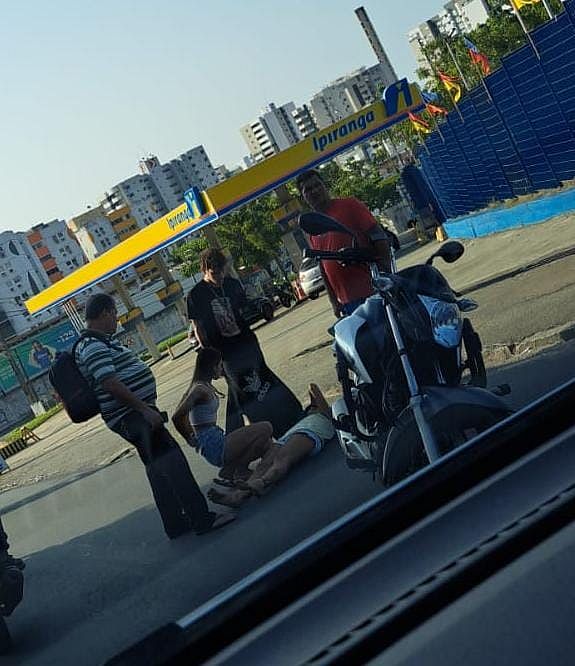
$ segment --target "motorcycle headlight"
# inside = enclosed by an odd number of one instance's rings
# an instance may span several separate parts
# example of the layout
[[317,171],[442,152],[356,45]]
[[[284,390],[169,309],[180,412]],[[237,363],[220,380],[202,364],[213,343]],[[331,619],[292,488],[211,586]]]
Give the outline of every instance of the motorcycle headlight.
[[434,339],[438,344],[447,348],[452,348],[457,346],[461,340],[462,326],[462,319],[458,308],[455,303],[450,303],[422,295],[417,295],[428,313],[430,318]]

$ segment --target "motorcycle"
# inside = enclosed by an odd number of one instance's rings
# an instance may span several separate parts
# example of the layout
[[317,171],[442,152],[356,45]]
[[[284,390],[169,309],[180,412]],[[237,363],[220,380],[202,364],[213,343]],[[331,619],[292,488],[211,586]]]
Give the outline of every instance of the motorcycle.
[[334,252],[306,249],[303,255],[321,260],[335,260],[346,264],[361,263],[369,266],[374,294],[351,314],[335,323],[333,348],[342,396],[332,404],[332,416],[348,467],[376,472],[385,487],[393,485],[452,450],[509,415],[511,411],[500,398],[511,390],[506,384],[488,392],[481,342],[470,321],[461,314],[478,308],[474,300],[458,297],[442,274],[432,264],[437,257],[451,264],[462,256],[465,247],[457,241],[448,241],[424,263],[391,273],[380,271],[371,249],[359,247],[355,235],[337,221],[322,213],[301,213],[299,220],[300,227],[311,236],[333,231],[352,236],[352,246]]
[[276,280],[272,283],[273,296],[277,298],[283,307],[288,309],[297,301],[292,288],[287,280]]

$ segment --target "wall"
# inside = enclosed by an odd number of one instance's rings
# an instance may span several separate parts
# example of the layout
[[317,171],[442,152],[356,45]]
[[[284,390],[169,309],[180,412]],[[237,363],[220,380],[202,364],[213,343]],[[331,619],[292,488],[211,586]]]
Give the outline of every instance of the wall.
[[484,84],[465,94],[459,105],[463,120],[456,111],[451,112],[444,123],[425,140],[426,148],[418,151],[422,171],[440,203],[447,218],[455,218],[469,213],[493,202],[557,186],[563,181],[575,178],[575,37],[575,0],[564,2],[565,11],[532,32],[531,36],[539,53],[539,59],[530,45],[526,45],[504,58],[502,66],[484,79]]

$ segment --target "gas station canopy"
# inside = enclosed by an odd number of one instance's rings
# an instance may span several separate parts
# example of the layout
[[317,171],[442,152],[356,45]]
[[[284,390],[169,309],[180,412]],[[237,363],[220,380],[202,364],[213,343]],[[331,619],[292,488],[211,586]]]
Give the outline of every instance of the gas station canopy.
[[406,118],[409,112],[415,113],[425,108],[417,85],[403,79],[386,88],[381,100],[338,122],[309,136],[295,145],[205,191],[194,188],[186,192],[184,203],[108,251],[29,299],[24,303],[30,313],[37,313],[47,308],[63,303],[84,290],[112,276],[210,224],[232,211],[290,181],[303,171],[316,167]]

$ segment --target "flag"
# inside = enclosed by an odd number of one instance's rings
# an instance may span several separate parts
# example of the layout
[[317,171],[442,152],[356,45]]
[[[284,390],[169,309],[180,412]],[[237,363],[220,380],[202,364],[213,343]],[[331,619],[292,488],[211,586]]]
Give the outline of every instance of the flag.
[[465,45],[469,52],[472,61],[476,64],[480,66],[484,75],[488,75],[490,72],[490,65],[489,60],[485,54],[481,53],[477,47],[468,39],[465,37],[463,37]]
[[435,102],[439,101],[439,97],[437,93],[428,91],[423,91],[422,89],[421,93],[422,99],[423,100],[425,104],[432,104]]
[[415,130],[424,134],[428,134],[432,132],[430,125],[424,120],[420,117],[410,112],[409,111],[408,116]]
[[443,73],[438,70],[438,75],[444,86],[450,94],[454,102],[456,103],[460,100],[462,93],[462,89],[458,79],[457,78]]
[[427,111],[433,115],[448,115],[448,110],[440,106],[431,103],[427,103],[426,106]]
[[511,0],[511,3],[516,10],[520,10],[523,6],[538,4],[541,0]]

